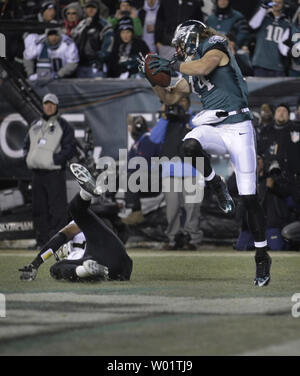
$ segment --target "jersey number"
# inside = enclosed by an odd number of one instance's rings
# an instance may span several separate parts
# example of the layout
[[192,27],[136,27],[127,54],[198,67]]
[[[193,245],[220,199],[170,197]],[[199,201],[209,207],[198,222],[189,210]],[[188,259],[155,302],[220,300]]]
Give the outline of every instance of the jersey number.
[[266,40],[271,41],[278,43],[281,41],[283,36],[284,30],[283,28],[278,26],[274,27],[273,25],[269,25],[267,28],[268,33],[266,39]]
[[197,82],[195,83],[192,76],[191,78],[190,76],[190,82],[192,89],[193,92],[197,94],[200,94],[200,91],[205,87],[206,87],[208,91],[209,91],[214,88],[214,85],[207,79],[203,76],[199,76]]

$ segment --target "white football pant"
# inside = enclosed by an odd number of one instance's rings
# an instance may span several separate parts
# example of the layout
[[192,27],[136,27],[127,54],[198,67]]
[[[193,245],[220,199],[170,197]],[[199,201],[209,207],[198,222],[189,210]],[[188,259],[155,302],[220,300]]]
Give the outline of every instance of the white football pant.
[[205,151],[209,154],[222,155],[229,154],[236,174],[237,186],[240,195],[256,195],[256,186],[257,176],[256,170],[257,166],[256,153],[256,144],[254,131],[251,120],[240,123],[230,124],[222,124],[214,126],[206,125],[201,125],[195,128],[185,136],[184,141],[188,139],[195,139],[199,141],[204,151]]

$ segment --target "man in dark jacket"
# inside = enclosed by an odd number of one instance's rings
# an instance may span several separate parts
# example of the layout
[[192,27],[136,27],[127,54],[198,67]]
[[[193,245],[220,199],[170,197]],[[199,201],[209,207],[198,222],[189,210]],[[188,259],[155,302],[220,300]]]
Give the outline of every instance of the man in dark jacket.
[[190,19],[202,21],[203,19],[203,14],[201,8],[203,5],[203,0],[161,0],[160,7],[158,11],[155,27],[155,41],[160,57],[170,58],[175,51],[170,47],[174,33],[178,25],[187,20]]
[[283,172],[288,177],[292,177],[295,175],[300,174],[300,168],[299,164],[300,156],[300,128],[298,124],[294,123],[289,120],[290,110],[288,105],[284,104],[280,104],[276,107],[273,125],[266,127],[264,132],[261,133],[258,148],[259,153],[265,156],[267,162],[271,162],[275,159],[278,161]]
[[33,219],[36,233],[37,247],[41,247],[46,242],[60,229],[66,225],[67,221],[67,205],[65,168],[68,160],[73,157],[75,149],[74,130],[64,119],[59,116],[58,109],[59,100],[56,95],[50,93],[44,96],[43,101],[44,114],[42,118],[32,124],[26,137],[24,148],[27,167],[32,171],[32,199]]
[[105,66],[109,59],[112,51],[114,40],[114,35],[112,27],[110,23],[100,16],[99,2],[91,0],[85,4],[85,10],[86,16],[78,25],[75,29],[73,29],[71,34],[78,47],[80,59],[80,63],[77,72],[77,76],[81,78],[103,77],[106,75]]
[[245,16],[231,7],[230,0],[216,0],[216,6],[212,14],[208,18],[206,22],[208,26],[209,26],[216,30],[216,31],[226,35],[229,33],[236,35],[236,45],[237,49],[248,45],[250,34],[248,24]]

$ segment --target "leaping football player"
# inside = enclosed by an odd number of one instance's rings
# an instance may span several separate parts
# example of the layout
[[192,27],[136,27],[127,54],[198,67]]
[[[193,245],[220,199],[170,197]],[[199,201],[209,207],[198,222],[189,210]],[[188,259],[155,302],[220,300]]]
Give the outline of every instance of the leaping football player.
[[[204,176],[206,183],[216,195],[220,208],[226,213],[234,213],[234,204],[223,178],[217,175],[211,165],[210,154],[222,155],[228,154],[235,170],[239,194],[247,211],[249,227],[255,241],[256,255],[256,273],[254,284],[260,287],[268,285],[270,281],[271,258],[267,252],[266,229],[264,212],[258,200],[256,178],[256,145],[252,122],[253,117],[248,105],[248,95],[247,84],[243,77],[235,59],[228,47],[227,39],[210,28],[200,21],[188,20],[177,27],[172,43],[176,50],[175,58],[168,60],[153,54],[149,66],[153,75],[159,72],[179,72],[183,75],[174,86],[168,88],[152,85],[154,91],[165,104],[171,105],[176,103],[184,96],[193,92],[200,96],[204,109],[194,118],[193,122],[196,127],[186,135],[183,141],[185,155],[192,158],[196,169],[196,157],[204,157]],[[141,59],[139,69],[145,73],[145,59]]]

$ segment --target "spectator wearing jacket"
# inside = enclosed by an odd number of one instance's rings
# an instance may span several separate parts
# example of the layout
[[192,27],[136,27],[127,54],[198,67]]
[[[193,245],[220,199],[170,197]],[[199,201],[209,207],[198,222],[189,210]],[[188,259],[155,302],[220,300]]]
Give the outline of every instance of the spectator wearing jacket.
[[160,0],[145,0],[143,8],[139,9],[138,15],[140,19],[143,26],[143,35],[142,37],[148,46],[151,52],[157,52],[157,48],[155,44],[155,27],[157,15],[160,3]]
[[261,105],[259,114],[256,116],[253,122],[256,133],[257,139],[259,141],[261,137],[265,137],[265,134],[272,128],[274,120],[273,108],[270,104],[264,103],[266,104]]
[[236,45],[237,49],[248,46],[250,36],[250,32],[247,20],[246,19],[243,14],[233,9],[230,3],[230,0],[216,0],[216,6],[213,12],[207,19],[206,24],[214,29],[221,34],[228,35],[228,33],[233,33],[236,37]]
[[284,175],[292,180],[294,176],[300,175],[300,167],[299,163],[300,157],[300,129],[299,125],[290,121],[290,110],[288,105],[283,103],[278,105],[275,110],[274,122],[266,128],[264,132],[261,133],[258,145],[258,150],[259,154],[263,155],[266,163],[274,160],[275,158],[277,160]]
[[282,40],[284,35],[289,32],[291,26],[283,11],[284,5],[284,0],[276,0],[275,5],[270,8],[269,5],[274,3],[265,0],[257,12],[250,21],[249,26],[256,31],[256,42],[252,64],[254,68],[254,75],[258,77],[281,77],[285,76],[287,51],[282,54],[283,51],[280,48],[280,43]]
[[37,37],[31,33],[25,40],[25,48],[23,61],[25,70],[29,79],[33,81],[42,79],[46,80],[63,78],[67,78],[74,75],[78,65],[79,61],[78,51],[76,45],[73,40],[66,35],[61,33],[61,29],[56,28],[54,29],[47,29],[45,35]]
[[[106,19],[109,17],[110,13],[108,6],[102,1],[104,0],[95,0],[98,2],[99,8],[100,13],[103,18]],[[84,8],[87,2],[91,0],[80,0],[80,5]]]
[[38,16],[38,21],[41,22],[50,22],[56,19],[56,3],[53,1],[46,0],[41,4],[41,8],[39,13]]
[[74,155],[75,148],[74,131],[70,125],[59,115],[58,109],[59,101],[56,95],[49,93],[43,97],[43,106],[44,112],[43,116],[32,124],[26,137],[24,146],[25,156],[27,166],[32,172],[32,200],[33,218],[36,234],[36,238],[38,247],[44,244],[60,229],[66,225],[67,221],[67,205],[65,168],[67,163]]
[[108,20],[116,31],[118,29],[118,25],[121,19],[125,17],[130,17],[132,21],[133,25],[134,35],[137,37],[141,37],[143,33],[143,30],[141,22],[138,16],[137,10],[133,5],[132,1],[128,0],[120,0],[119,5],[119,7],[113,17],[108,18]]
[[70,37],[72,37],[71,33],[73,29],[77,26],[82,18],[83,14],[83,11],[81,7],[78,3],[79,2],[73,2],[69,4],[62,10],[62,18],[64,22],[64,24],[63,33]]
[[134,28],[132,19],[128,17],[125,17],[119,21],[118,30],[116,34],[115,42],[112,54],[108,66],[108,73],[109,77],[118,77],[124,79],[132,77],[136,77],[139,73],[138,69],[139,61],[138,63],[139,53],[142,53],[144,57],[149,51],[147,44],[142,40],[135,37],[133,29]]
[[290,65],[288,75],[291,77],[300,77],[300,6],[294,17],[294,22],[293,22],[291,30],[287,29],[283,37],[281,42],[279,43],[279,47],[282,54],[289,56],[290,60]]
[[155,42],[160,56],[164,58],[170,59],[170,57],[174,55],[175,49],[171,45],[174,33],[178,25],[187,20],[192,19],[196,20],[203,21],[203,14],[201,8],[203,5],[203,0],[182,0],[178,1],[170,0],[161,0],[156,20],[155,29]]
[[79,51],[80,63],[77,72],[77,77],[81,78],[104,77],[106,76],[106,64],[110,57],[113,48],[114,40],[114,33],[111,24],[101,16],[98,2],[93,0],[87,2],[85,6],[85,18],[79,23],[77,27],[73,29],[71,34],[77,45]]
[[[199,187],[201,179],[199,172],[194,169],[191,164],[184,163],[183,158],[182,141],[184,137],[194,126],[192,122],[193,115],[189,112],[190,105],[190,101],[189,97],[184,97],[174,106],[165,108],[165,116],[162,116],[155,127],[151,130],[150,141],[160,145],[160,157],[165,157],[168,159],[162,162],[162,185],[166,203],[166,213],[168,225],[166,230],[166,234],[168,238],[168,243],[164,248],[168,250],[196,250],[202,241],[203,234],[200,228],[200,212],[201,200],[191,202],[188,198],[187,182],[189,186],[196,183]],[[185,220],[182,222],[182,208],[185,213]]]

